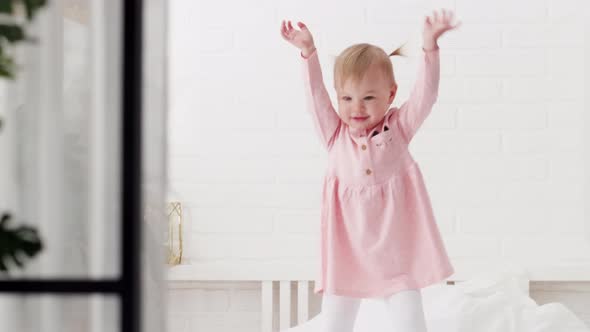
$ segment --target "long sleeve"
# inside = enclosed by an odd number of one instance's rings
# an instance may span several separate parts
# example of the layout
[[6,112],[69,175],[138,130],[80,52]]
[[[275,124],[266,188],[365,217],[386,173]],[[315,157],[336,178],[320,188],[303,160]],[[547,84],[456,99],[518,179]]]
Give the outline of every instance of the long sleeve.
[[306,96],[307,110],[311,115],[314,123],[315,128],[323,146],[328,150],[330,149],[337,131],[341,125],[341,120],[334,108],[324,84],[320,65],[316,49],[307,59],[300,54],[304,79]]
[[409,98],[400,108],[398,122],[401,130],[404,134],[408,143],[410,142],[415,134],[431,111],[433,106],[437,99],[438,93],[440,74],[440,61],[439,48],[431,50],[426,50],[422,49],[423,57],[419,66],[418,75],[414,86]]

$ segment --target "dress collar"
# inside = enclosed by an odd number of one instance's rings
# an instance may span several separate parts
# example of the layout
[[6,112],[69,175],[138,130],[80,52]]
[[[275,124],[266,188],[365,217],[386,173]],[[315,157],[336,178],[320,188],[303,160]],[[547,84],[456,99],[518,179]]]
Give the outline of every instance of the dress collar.
[[353,128],[349,127],[349,131],[351,136],[355,139],[364,139],[372,137],[375,133],[375,132],[379,133],[384,131],[384,128],[386,124],[385,120],[389,117],[391,110],[389,110],[384,116],[382,120],[374,126],[371,128],[361,129],[363,128]]
[[367,137],[369,133],[369,129],[362,129],[349,127],[350,134],[355,137]]

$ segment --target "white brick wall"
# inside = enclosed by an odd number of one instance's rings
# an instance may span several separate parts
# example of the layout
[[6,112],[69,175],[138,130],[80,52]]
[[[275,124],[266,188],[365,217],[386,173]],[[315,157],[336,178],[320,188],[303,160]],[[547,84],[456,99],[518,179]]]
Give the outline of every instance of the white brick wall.
[[[280,19],[304,20],[314,33],[327,86],[331,94],[332,57],[353,42],[369,41],[391,50],[419,32],[422,16],[440,7],[453,8],[463,22],[462,28],[440,39],[442,77],[438,102],[409,148],[422,167],[437,219],[453,261],[465,263],[487,260],[508,260],[525,263],[590,262],[590,236],[584,218],[584,150],[590,142],[584,139],[584,9],[588,0],[479,0],[327,1],[225,0],[212,2],[173,0],[171,4],[170,55],[170,198],[183,202],[186,214],[185,255],[187,263],[234,262],[238,270],[241,262],[298,262],[315,260],[321,177],[326,159],[305,109],[298,52],[279,37]],[[243,284],[219,285],[217,291],[200,290],[202,283],[193,291],[172,290],[172,316],[178,317],[173,332],[196,326],[231,331],[231,320],[255,323],[258,317],[255,290],[237,291]],[[400,87],[394,105],[398,106],[406,99],[415,77],[416,59],[398,59],[393,60]],[[590,302],[560,288],[556,291],[532,290],[544,298],[575,299],[575,306],[588,319],[590,313],[580,310]],[[177,305],[174,301],[196,301],[201,295],[219,299],[202,311],[196,306]],[[238,311],[231,311],[231,301],[242,303]]]

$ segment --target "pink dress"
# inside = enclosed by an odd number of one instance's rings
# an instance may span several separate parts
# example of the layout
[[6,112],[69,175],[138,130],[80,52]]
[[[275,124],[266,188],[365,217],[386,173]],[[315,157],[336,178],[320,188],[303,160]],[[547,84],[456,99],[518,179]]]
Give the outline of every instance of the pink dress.
[[402,290],[422,288],[443,281],[454,273],[436,222],[420,168],[409,152],[408,146],[414,135],[430,112],[437,98],[439,79],[439,48],[427,51],[423,50],[419,73],[409,99],[399,108],[390,108],[383,120],[371,129],[361,130],[351,128],[342,121],[332,105],[323,81],[317,50],[307,58],[301,55],[307,100],[307,108],[312,117],[315,129],[323,146],[328,152],[328,166],[324,175],[321,208],[321,261],[319,275],[316,280],[314,292],[364,298],[388,296]]

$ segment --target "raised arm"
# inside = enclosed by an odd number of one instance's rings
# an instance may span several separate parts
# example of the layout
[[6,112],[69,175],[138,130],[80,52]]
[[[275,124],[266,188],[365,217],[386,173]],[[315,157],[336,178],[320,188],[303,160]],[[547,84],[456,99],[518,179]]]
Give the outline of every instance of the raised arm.
[[294,29],[290,21],[286,24],[283,20],[281,28],[281,33],[282,37],[300,50],[300,55],[302,66],[305,89],[307,107],[306,108],[311,115],[317,132],[323,146],[328,150],[331,148],[335,134],[340,126],[341,120],[332,105],[324,84],[320,65],[317,53],[311,33],[305,24],[298,22],[299,30]]
[[439,49],[437,48],[430,50],[423,49],[423,54],[420,61],[417,77],[413,88],[407,101],[403,103],[399,110],[398,122],[401,130],[409,143],[428,115],[429,115],[438,96],[439,81],[440,75],[440,68]]
[[440,51],[437,42],[439,37],[444,33],[460,26],[460,22],[452,24],[454,13],[444,9],[439,13],[434,11],[432,17],[426,16],[424,23],[423,38],[424,43],[422,48],[423,54],[420,61],[419,68],[415,84],[408,100],[400,107],[398,121],[400,128],[406,137],[407,142],[409,143],[426,118],[430,113],[434,104],[437,100],[438,94],[440,75]]
[[341,121],[332,104],[324,84],[318,57],[316,49],[306,58],[302,52],[301,56],[302,66],[306,97],[307,111],[311,114],[315,128],[324,147],[329,150],[333,142],[334,137],[338,129],[341,125]]

